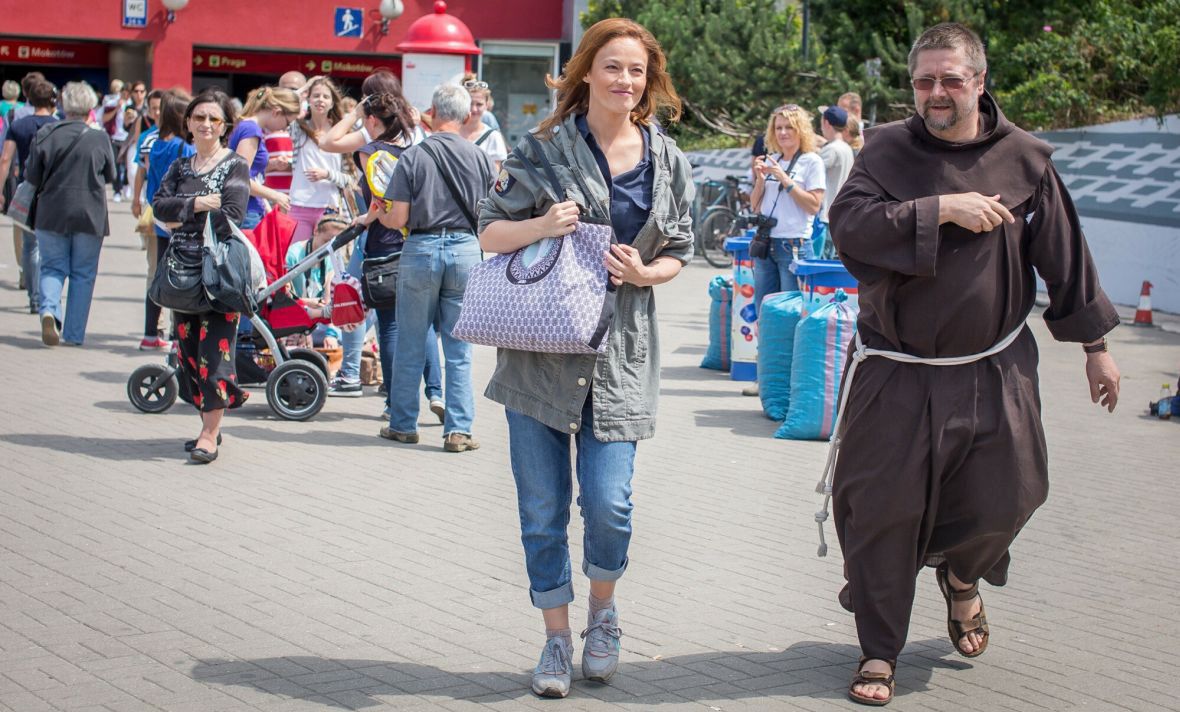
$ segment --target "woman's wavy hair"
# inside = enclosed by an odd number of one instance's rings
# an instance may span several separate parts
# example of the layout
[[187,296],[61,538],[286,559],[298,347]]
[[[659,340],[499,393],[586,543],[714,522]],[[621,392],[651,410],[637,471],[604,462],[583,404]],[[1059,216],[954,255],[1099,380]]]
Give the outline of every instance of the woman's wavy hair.
[[768,120],[765,136],[765,143],[770,152],[783,153],[782,147],[778,144],[774,129],[775,121],[780,116],[786,118],[789,124],[799,134],[800,148],[803,153],[816,152],[816,137],[811,123],[812,119],[810,113],[797,105],[789,104],[773,110]]
[[409,104],[401,94],[383,93],[369,95],[361,102],[366,116],[376,117],[385,128],[384,132],[374,138],[374,140],[392,142],[403,136],[409,142],[414,125]]
[[[341,110],[342,96],[336,84],[326,77],[317,77],[310,82],[307,87],[307,96],[309,100],[312,92],[317,87],[325,87],[330,93],[332,105],[327,114],[329,125],[334,125],[342,119],[343,115]],[[308,116],[298,121],[300,127],[308,138],[318,145],[319,137],[311,122],[309,109]]]
[[557,108],[539,126],[540,138],[549,136],[553,127],[561,124],[569,115],[584,113],[589,109],[589,86],[582,80],[592,69],[594,58],[604,46],[615,39],[626,37],[637,39],[648,53],[647,81],[644,93],[631,114],[632,121],[646,126],[657,113],[661,113],[661,121],[678,122],[682,112],[682,101],[673,86],[667,70],[666,58],[658,42],[649,30],[634,21],[623,18],[608,18],[595,24],[585,32],[576,52],[566,64],[563,73],[556,79],[546,76],[546,84],[557,92]]
[[240,118],[252,117],[265,109],[269,110],[277,109],[288,115],[297,116],[301,110],[301,101],[297,93],[293,90],[281,87],[264,86],[252,92],[242,110]]

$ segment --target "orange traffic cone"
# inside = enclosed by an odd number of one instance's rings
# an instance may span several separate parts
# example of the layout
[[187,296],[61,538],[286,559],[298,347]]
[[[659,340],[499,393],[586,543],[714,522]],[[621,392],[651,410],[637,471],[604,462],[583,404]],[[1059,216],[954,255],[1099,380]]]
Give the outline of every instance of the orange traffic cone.
[[1152,314],[1152,310],[1150,298],[1150,291],[1153,286],[1149,281],[1144,280],[1142,284],[1141,292],[1138,305],[1133,324],[1137,326],[1153,326]]

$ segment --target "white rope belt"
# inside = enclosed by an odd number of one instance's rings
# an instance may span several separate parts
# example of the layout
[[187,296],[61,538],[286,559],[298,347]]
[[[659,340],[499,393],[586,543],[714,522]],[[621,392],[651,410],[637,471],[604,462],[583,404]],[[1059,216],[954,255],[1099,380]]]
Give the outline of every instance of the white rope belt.
[[871,356],[877,356],[900,362],[937,366],[955,366],[969,364],[998,354],[1014,342],[1024,328],[1024,319],[1020,325],[1002,340],[986,351],[978,354],[954,357],[924,358],[900,352],[868,348],[863,344],[859,331],[854,335],[855,347],[852,361],[847,371],[830,440],[828,456],[822,478],[817,485],[816,492],[824,495],[823,507],[815,516],[818,528],[820,544],[816,555],[825,558],[828,549],[824,532],[824,522],[828,519],[834,473],[841,442],[841,423],[858,364]]

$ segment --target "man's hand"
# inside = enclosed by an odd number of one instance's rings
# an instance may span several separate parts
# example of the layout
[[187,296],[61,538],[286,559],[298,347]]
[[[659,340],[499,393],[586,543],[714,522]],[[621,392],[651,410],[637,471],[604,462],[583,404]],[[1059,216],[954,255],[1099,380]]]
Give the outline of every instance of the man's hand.
[[194,205],[193,209],[194,213],[206,212],[221,209],[221,195],[216,193],[196,197],[194,201]]
[[336,337],[330,336],[325,336],[323,343],[323,347],[326,349],[334,349],[339,348],[339,343]]
[[134,217],[138,219],[142,216],[142,205],[140,199],[137,194],[133,201],[131,207],[131,212]]
[[1112,413],[1117,404],[1119,392],[1120,376],[1118,368],[1110,354],[1104,351],[1087,355],[1085,370],[1089,385],[1091,398],[1093,403],[1099,403],[1101,398],[1101,406],[1106,407]]
[[950,222],[976,233],[991,232],[1003,222],[1014,223],[1015,219],[1009,210],[999,202],[1000,195],[985,196],[975,192],[955,194],[939,196],[939,224]]

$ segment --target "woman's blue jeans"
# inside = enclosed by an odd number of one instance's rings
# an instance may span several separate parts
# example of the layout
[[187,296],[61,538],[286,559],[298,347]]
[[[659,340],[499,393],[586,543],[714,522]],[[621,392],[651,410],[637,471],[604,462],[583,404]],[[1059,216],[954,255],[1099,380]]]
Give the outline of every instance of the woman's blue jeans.
[[755,258],[753,267],[755,292],[754,299],[756,314],[760,309],[764,296],[782,291],[798,290],[798,280],[789,269],[790,264],[797,259],[812,259],[812,243],[811,239],[772,238],[769,256],[765,258]]
[[583,571],[590,580],[615,581],[622,576],[628,564],[628,551],[631,534],[631,486],[637,442],[603,442],[594,437],[592,398],[588,397],[582,413],[582,428],[574,435],[553,429],[531,417],[506,409],[509,431],[510,459],[517,489],[520,522],[532,603],[538,608],[545,609],[566,605],[574,599],[567,533],[572,495],[571,466],[571,439],[576,441],[576,474],[579,491],[577,500],[584,523]]
[[[103,237],[79,233],[65,234],[42,230],[36,230],[37,242],[40,255],[39,314],[50,313],[62,326],[62,340],[74,344],[81,344],[84,339],[98,268]],[[62,309],[61,296],[68,279],[67,303],[68,309]]]

